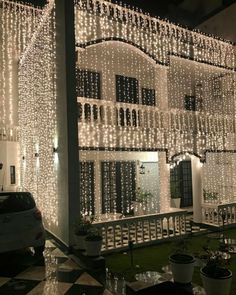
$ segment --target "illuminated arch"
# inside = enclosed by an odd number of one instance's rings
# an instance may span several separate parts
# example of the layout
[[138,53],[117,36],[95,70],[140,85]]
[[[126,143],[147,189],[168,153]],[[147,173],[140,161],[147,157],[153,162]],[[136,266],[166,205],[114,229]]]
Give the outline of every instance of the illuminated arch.
[[131,41],[120,38],[109,37],[107,38],[98,39],[94,40],[91,40],[85,43],[78,43],[77,42],[76,47],[83,48],[85,48],[99,44],[106,42],[118,43],[122,43],[127,45],[131,50],[134,50],[140,55],[146,59],[154,65],[156,65],[156,64],[168,66],[168,64],[161,63],[155,56],[150,54],[150,53],[140,46],[135,43]]

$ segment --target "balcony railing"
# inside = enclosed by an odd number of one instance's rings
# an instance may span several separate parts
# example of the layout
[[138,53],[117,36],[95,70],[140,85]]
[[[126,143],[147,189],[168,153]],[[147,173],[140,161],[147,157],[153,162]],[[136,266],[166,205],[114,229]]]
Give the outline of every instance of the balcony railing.
[[152,244],[158,241],[183,235],[187,234],[186,229],[186,219],[187,211],[182,210],[180,211],[171,212],[159,214],[154,214],[146,216],[132,217],[128,218],[124,218],[116,220],[110,220],[103,222],[97,222],[96,226],[102,230],[103,236],[103,242],[102,251],[106,252],[128,248],[130,240],[136,245]]
[[[162,148],[169,148],[184,143],[184,146],[179,146],[180,150],[190,150],[194,147],[193,138],[196,138],[198,151],[209,149],[211,150],[216,149],[220,150],[233,149],[233,144],[225,140],[228,135],[234,136],[235,130],[234,118],[229,115],[219,115],[215,116],[212,114],[173,109],[166,111],[161,110],[156,107],[135,104],[123,103],[115,103],[111,101],[92,99],[88,99],[79,97],[78,102],[80,130],[80,146],[121,146],[125,144],[121,142],[123,130],[126,134],[125,147]],[[96,143],[89,135],[93,133],[95,127],[97,134],[101,132]],[[105,135],[109,130],[109,140],[103,142]],[[170,137],[178,143],[170,142]],[[86,132],[86,136],[82,133]]]
[[202,204],[202,222],[210,225],[217,226],[221,226],[225,225],[236,224],[236,203],[231,203],[229,204]]
[[94,99],[78,98],[79,116],[79,122],[110,125],[126,127],[132,127],[155,128],[161,129],[163,128],[185,131],[192,131],[208,133],[210,132],[215,133],[235,133],[234,119],[229,115],[217,115],[195,112],[173,109],[169,111],[160,111],[157,107],[125,103],[114,103],[110,101],[100,100]]
[[6,126],[7,125],[1,126],[0,124],[0,141],[18,141],[19,139],[19,131],[18,127]]

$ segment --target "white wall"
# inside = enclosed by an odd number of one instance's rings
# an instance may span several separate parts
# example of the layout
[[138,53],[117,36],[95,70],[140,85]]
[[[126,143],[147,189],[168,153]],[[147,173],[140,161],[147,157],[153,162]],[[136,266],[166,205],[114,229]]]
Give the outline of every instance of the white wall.
[[[185,109],[184,102],[185,95],[196,96],[202,99],[202,110],[209,113],[232,114],[234,103],[233,83],[234,73],[226,70],[209,65],[199,63],[175,57],[171,57],[170,66],[168,73],[168,80],[169,104],[171,108]],[[219,82],[220,89],[216,91],[215,84]],[[199,85],[201,84],[200,89]]]
[[[2,189],[2,185],[5,191],[14,191],[20,184],[20,178],[19,171],[20,173],[19,160],[19,143],[13,142],[4,141],[0,141],[0,163],[3,163],[3,167],[0,171],[0,190]],[[10,177],[10,166],[15,166],[16,179],[16,183],[15,184],[11,184]]]
[[201,205],[202,203],[202,165],[200,162],[199,158],[195,157],[196,156],[191,156],[191,160],[192,178],[192,185],[193,205],[193,221],[197,223],[201,223],[202,219]]
[[203,173],[203,188],[208,192],[217,192],[218,194],[219,201],[224,202],[236,202],[236,169],[235,171],[236,163],[236,154],[226,153],[206,153],[206,164],[205,162],[202,169]]

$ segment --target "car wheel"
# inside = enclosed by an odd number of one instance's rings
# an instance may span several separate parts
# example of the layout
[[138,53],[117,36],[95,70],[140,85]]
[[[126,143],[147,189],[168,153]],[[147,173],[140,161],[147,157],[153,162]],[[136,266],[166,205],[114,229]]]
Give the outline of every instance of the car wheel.
[[34,247],[34,251],[36,256],[40,256],[44,254],[43,253],[45,249],[45,245],[40,246]]

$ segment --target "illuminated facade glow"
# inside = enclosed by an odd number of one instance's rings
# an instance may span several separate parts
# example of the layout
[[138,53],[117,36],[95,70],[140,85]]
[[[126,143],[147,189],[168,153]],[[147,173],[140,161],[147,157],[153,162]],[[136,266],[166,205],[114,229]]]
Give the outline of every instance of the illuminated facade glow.
[[[170,207],[170,172],[184,160],[191,160],[193,167],[193,174],[200,171],[203,189],[208,192],[217,192],[219,197],[213,202],[235,202],[236,194],[236,173],[234,168],[236,159],[235,116],[235,47],[229,42],[186,29],[174,24],[110,2],[101,0],[77,0],[75,6],[75,29],[77,61],[76,65],[79,138],[80,178],[80,192],[81,210],[84,215],[109,215],[112,219],[116,214],[131,215],[134,206],[135,192],[139,186],[144,191],[150,191],[152,196],[145,206],[146,214],[168,211]],[[0,145],[4,141],[13,141],[21,147],[16,157],[19,178],[18,185],[32,192],[44,213],[46,224],[49,228],[59,226],[58,174],[60,169],[60,153],[58,125],[57,96],[56,33],[54,1],[49,1],[48,5],[42,10],[5,0],[1,0],[1,45],[0,57],[1,61],[0,98]],[[203,191],[196,198],[200,202],[205,202]],[[145,167],[145,173],[140,173],[140,166]]]
[[[155,188],[151,188],[155,201],[149,203],[149,213],[169,210],[170,202],[169,195],[170,169],[174,169],[184,160],[191,160],[195,172],[201,169],[203,190],[210,192],[218,192],[219,197],[216,202],[234,202],[236,195],[234,160],[236,160],[235,151],[235,51],[232,43],[195,31],[191,31],[171,23],[107,1],[79,0],[75,8],[76,24],[76,43],[78,76],[79,134],[80,158],[83,168],[81,176],[81,194],[83,201],[83,214],[123,213],[129,215],[129,208],[122,203],[127,201],[130,194],[129,189],[133,190],[131,178],[135,178],[135,186],[146,188],[138,171],[140,163],[152,163],[156,171]],[[131,167],[126,166],[126,183],[123,179],[117,188],[117,162],[124,163],[130,162]],[[142,158],[145,153],[147,157],[150,151],[156,153],[156,162]],[[80,81],[86,85],[92,85],[93,91],[83,91]],[[145,102],[145,95],[150,98],[155,93],[155,104]],[[205,201],[201,192],[198,202]],[[135,173],[133,173],[132,161],[135,161]],[[95,182],[95,188],[87,182]],[[119,92],[123,90],[123,100]],[[199,161],[193,161],[193,157],[197,157]],[[124,76],[123,80],[117,76]]]
[[33,193],[37,200],[37,203],[44,213],[45,220],[47,227],[58,226],[58,193],[57,180],[58,158],[54,152],[53,148],[57,147],[57,141],[58,137],[57,130],[56,107],[56,59],[55,36],[55,16],[54,3],[50,2],[44,10],[38,26],[28,46],[21,57],[19,67],[19,117],[21,154],[24,155],[21,172],[22,179],[21,183],[22,187],[26,188]]

